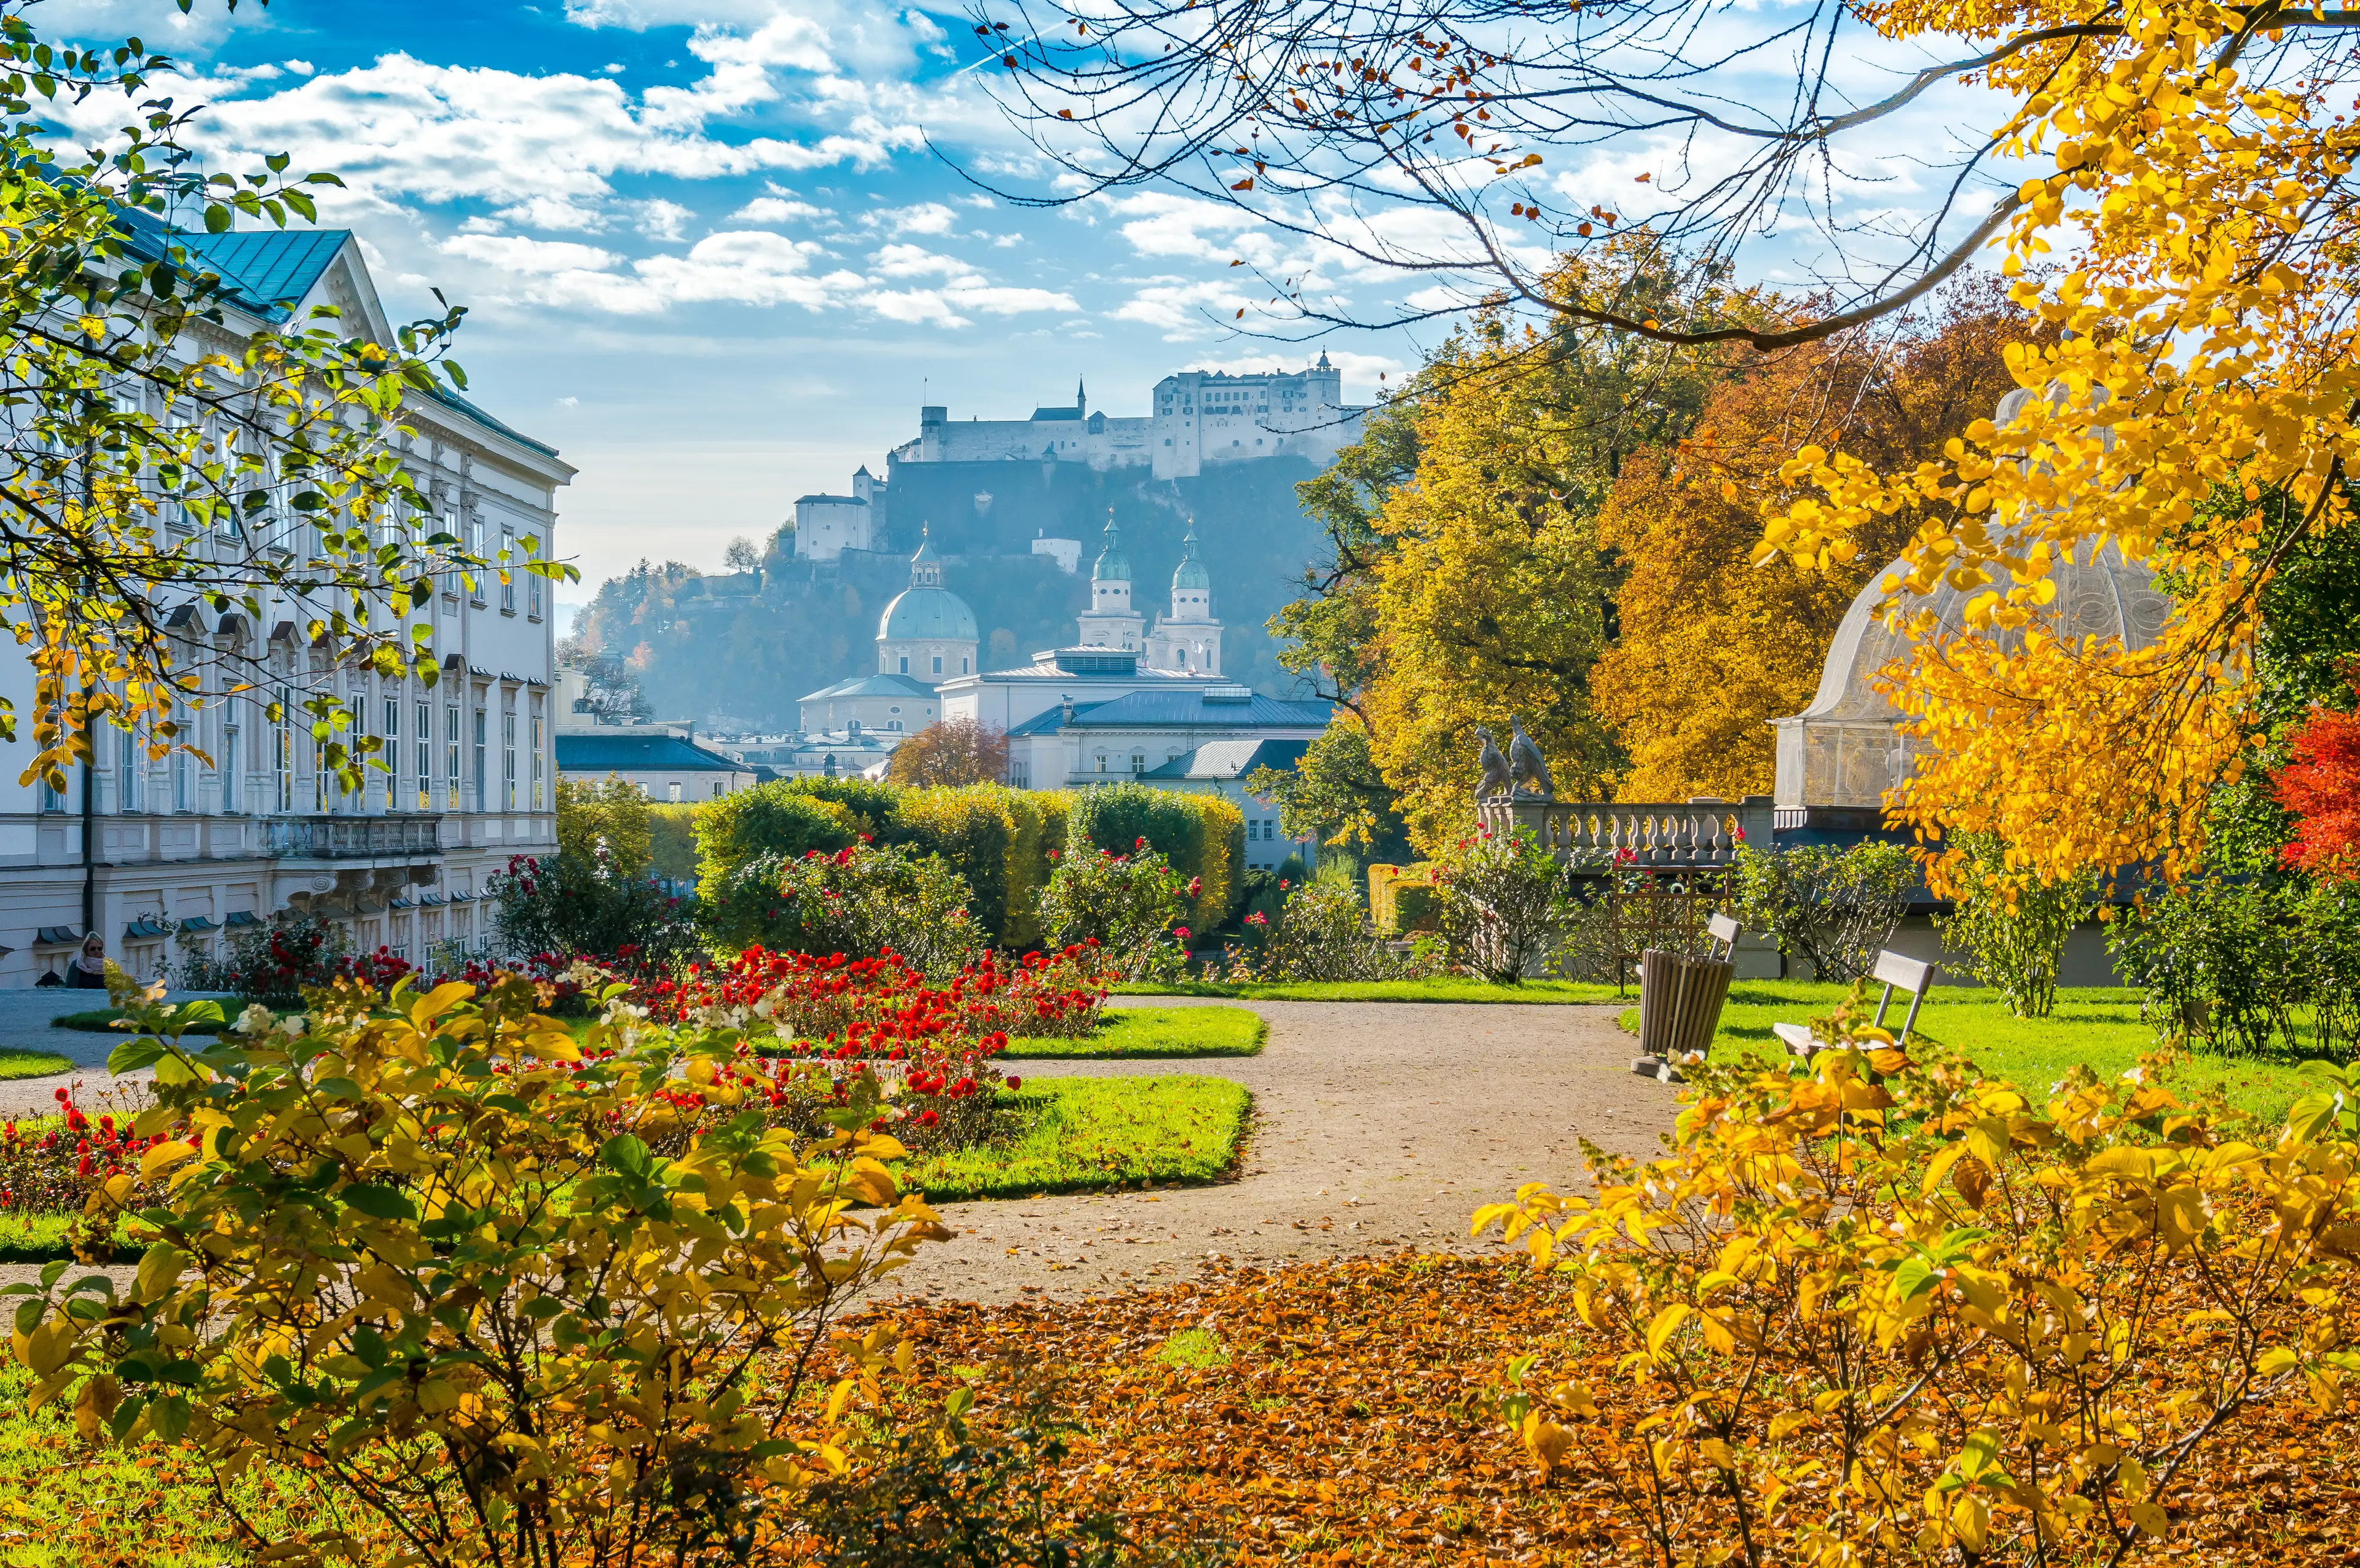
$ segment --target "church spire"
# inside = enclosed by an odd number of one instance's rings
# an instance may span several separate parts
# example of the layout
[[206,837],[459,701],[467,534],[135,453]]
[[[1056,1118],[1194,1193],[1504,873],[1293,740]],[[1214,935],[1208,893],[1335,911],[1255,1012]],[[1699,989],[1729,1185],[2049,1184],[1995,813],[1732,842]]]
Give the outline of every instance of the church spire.
[[1087,415],[1087,404],[1086,388],[1083,378],[1077,376],[1077,385],[1076,408],[1077,415]]
[[942,570],[940,559],[932,548],[930,539],[930,524],[922,524],[922,537],[921,545],[912,558],[910,584],[911,588],[937,588],[941,586]]
[[1111,508],[1104,529],[1102,548],[1094,566],[1093,583],[1130,582],[1131,573],[1128,561],[1120,551],[1119,533]]

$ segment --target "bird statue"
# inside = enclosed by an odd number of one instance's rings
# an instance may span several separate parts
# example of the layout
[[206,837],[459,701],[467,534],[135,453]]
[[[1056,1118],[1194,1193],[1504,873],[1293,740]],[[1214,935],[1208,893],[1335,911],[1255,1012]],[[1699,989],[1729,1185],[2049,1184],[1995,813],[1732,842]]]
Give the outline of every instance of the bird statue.
[[1474,795],[1478,802],[1509,797],[1513,792],[1512,775],[1509,761],[1499,750],[1490,731],[1478,724],[1473,733],[1482,742],[1480,758],[1480,777]]
[[1546,764],[1537,747],[1523,729],[1520,717],[1512,715],[1513,734],[1509,756],[1514,795],[1520,798],[1554,800],[1554,787]]

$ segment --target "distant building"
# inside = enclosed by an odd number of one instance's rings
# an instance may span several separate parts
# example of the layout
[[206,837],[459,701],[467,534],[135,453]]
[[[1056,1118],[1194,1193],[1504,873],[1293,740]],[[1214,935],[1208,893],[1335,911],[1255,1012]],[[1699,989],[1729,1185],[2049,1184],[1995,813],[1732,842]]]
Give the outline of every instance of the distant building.
[[864,550],[880,548],[883,540],[881,494],[883,488],[864,465],[855,474],[852,495],[845,495],[816,494],[799,497],[796,501],[794,554],[801,559],[835,561],[847,549]]
[[1193,476],[1209,466],[1284,456],[1305,457],[1323,466],[1338,449],[1358,440],[1367,407],[1343,403],[1340,374],[1323,353],[1315,366],[1300,372],[1238,375],[1192,370],[1166,376],[1153,388],[1153,411],[1145,418],[1115,418],[1087,409],[1086,390],[1078,386],[1074,405],[1037,407],[1027,419],[952,421],[946,404],[922,407],[920,436],[892,452],[893,463],[1024,460],[1080,463],[1097,470],[1145,466],[1159,479]]
[[749,764],[769,769],[779,778],[877,776],[907,734],[873,730],[856,720],[840,728],[787,735],[744,737],[734,746]]
[[1183,559],[1175,569],[1172,584],[1170,615],[1159,615],[1153,634],[1147,641],[1148,662],[1156,667],[1218,675],[1220,669],[1220,623],[1213,617],[1210,576],[1198,554],[1196,535],[1192,519],[1185,538]]
[[805,733],[850,726],[879,732],[914,732],[934,722],[941,713],[935,689],[941,682],[975,673],[979,645],[976,619],[966,602],[943,586],[943,568],[930,540],[924,538],[912,560],[909,587],[886,605],[876,635],[877,674],[848,679],[799,699],[799,718]]
[[1297,768],[1310,743],[1307,739],[1245,739],[1207,742],[1140,775],[1140,780],[1153,787],[1186,792],[1218,793],[1239,806],[1245,818],[1245,864],[1251,868],[1275,870],[1291,856],[1299,857],[1308,869],[1317,865],[1316,840],[1283,837],[1276,801],[1248,793],[1244,780],[1262,768],[1291,773]]
[[559,778],[598,780],[611,776],[637,787],[650,801],[690,803],[719,799],[754,786],[758,777],[753,764],[698,744],[665,727],[649,725],[559,731],[554,739]]

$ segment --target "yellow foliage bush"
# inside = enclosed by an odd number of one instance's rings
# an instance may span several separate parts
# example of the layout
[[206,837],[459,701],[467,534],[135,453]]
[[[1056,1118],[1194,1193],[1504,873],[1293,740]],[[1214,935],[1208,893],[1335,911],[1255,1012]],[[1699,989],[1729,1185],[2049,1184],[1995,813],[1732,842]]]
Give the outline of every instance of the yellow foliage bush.
[[2332,1410],[2360,1360],[2347,1347],[2344,1290],[2360,1240],[2360,1147],[2342,1072],[2266,1143],[2234,1112],[2186,1106],[2155,1081],[2153,1062],[2111,1083],[2077,1069],[2042,1104],[1918,1040],[1905,1053],[1850,1007],[1815,1026],[1822,1045],[1808,1066],[1710,1068],[1680,1116],[1671,1155],[1644,1166],[1588,1149],[1596,1196],[1561,1195],[1536,1182],[1476,1215],[1562,1275],[1592,1356],[1561,1382],[1528,1357],[1509,1365],[1499,1409],[1543,1470],[1612,1489],[1644,1556],[1671,1562],[1864,1563],[1901,1560],[2025,1563],[2108,1561],[2169,1527],[2164,1499],[2190,1459],[2225,1428],[2273,1399],[2308,1397]]
[[589,854],[602,843],[612,856],[616,870],[627,876],[638,876],[649,869],[650,855],[650,809],[642,789],[611,774],[603,779],[557,779],[554,790],[560,853]]
[[[313,995],[309,1017],[279,1028],[262,1018],[198,1045],[180,1030],[221,1018],[210,1002],[171,1010],[118,983],[118,999],[149,1034],[115,1050],[115,1071],[154,1064],[158,1102],[136,1125],[154,1144],[140,1165],[92,1193],[88,1219],[103,1234],[123,1220],[149,1244],[128,1284],[49,1266],[38,1284],[15,1287],[14,1353],[38,1379],[33,1403],[71,1400],[84,1433],[192,1447],[218,1478],[259,1466],[302,1465],[395,1543],[388,1564],[718,1563],[731,1536],[775,1540],[792,1510],[764,1507],[845,1467],[842,1429],[860,1373],[817,1408],[796,1387],[850,1300],[945,1229],[887,1171],[901,1146],[868,1129],[879,1108],[873,1082],[828,1119],[841,1131],[799,1147],[716,1073],[738,1037],[638,1029],[628,1016],[594,1026],[580,1045],[512,978],[480,996],[456,983],[418,996],[397,985],[388,1018],[374,991]],[[337,1540],[274,1542],[273,1561],[314,1560]],[[890,1333],[841,1346],[864,1368],[890,1353]],[[681,1109],[683,1084],[705,1092],[702,1107]]]

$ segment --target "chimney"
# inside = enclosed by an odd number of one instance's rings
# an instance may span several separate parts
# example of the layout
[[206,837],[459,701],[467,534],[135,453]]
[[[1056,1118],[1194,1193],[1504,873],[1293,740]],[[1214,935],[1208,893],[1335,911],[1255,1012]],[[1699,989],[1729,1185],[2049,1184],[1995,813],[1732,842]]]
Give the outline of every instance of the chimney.
[[1062,722],[1066,724],[1071,724],[1076,717],[1074,699],[1068,694],[1065,694],[1062,699]]

